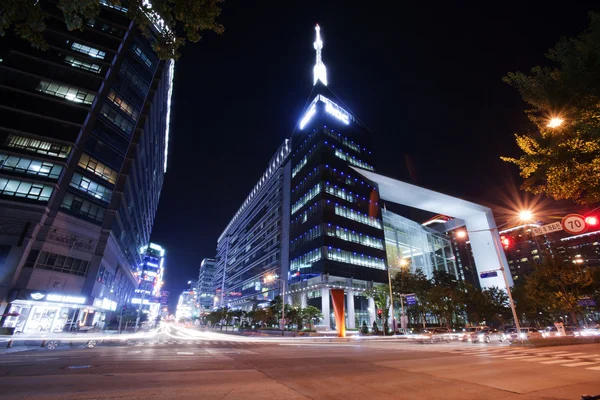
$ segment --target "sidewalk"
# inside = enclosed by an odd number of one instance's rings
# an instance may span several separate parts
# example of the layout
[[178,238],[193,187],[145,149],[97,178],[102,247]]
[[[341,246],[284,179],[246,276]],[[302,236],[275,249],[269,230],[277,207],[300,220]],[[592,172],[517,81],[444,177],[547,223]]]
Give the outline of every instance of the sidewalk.
[[0,356],[2,355],[20,352],[35,350],[40,351],[40,350],[44,350],[46,349],[40,346],[15,346],[10,348],[3,347],[5,348],[0,348]]

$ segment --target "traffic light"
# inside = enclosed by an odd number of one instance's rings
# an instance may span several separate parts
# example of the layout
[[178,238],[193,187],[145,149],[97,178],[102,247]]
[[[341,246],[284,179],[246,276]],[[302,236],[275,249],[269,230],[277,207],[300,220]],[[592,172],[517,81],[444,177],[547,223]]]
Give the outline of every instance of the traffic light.
[[590,227],[594,227],[598,225],[599,221],[599,218],[596,216],[589,216],[585,218],[585,220],[586,224]]
[[378,309],[377,311],[378,317],[379,318],[381,319],[383,315],[383,311],[382,309]]
[[505,236],[501,236],[501,240],[502,244],[506,250],[512,243],[511,239],[510,238]]

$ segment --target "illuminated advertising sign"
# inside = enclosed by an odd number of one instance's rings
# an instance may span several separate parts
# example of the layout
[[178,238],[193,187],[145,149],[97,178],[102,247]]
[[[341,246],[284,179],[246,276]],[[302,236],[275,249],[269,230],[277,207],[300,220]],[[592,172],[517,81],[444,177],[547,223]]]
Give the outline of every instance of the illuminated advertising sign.
[[52,293],[46,295],[46,300],[49,301],[66,303],[81,304],[85,304],[86,300],[86,297],[78,296],[63,295],[59,294],[52,294]]

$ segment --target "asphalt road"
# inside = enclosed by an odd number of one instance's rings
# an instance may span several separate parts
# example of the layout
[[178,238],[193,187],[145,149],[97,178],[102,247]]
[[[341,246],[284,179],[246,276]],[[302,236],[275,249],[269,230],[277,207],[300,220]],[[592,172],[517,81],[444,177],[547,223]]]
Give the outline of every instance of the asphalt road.
[[600,394],[600,345],[580,345],[532,349],[511,347],[505,344],[478,344],[460,343],[418,344],[396,339],[384,340],[353,339],[340,341],[319,339],[247,338],[216,333],[205,333],[168,326],[153,335],[117,343],[106,342],[93,349],[63,346],[55,350],[38,350],[0,355],[0,399],[326,399],[579,399],[582,394]]

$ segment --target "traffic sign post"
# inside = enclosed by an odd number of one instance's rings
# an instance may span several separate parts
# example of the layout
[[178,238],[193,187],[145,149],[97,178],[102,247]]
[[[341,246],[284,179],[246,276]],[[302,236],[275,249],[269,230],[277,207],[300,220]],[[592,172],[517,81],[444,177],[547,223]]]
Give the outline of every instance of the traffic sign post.
[[575,235],[583,233],[587,230],[587,225],[585,219],[582,215],[578,214],[569,214],[562,219],[561,224],[562,228],[568,233],[572,235]]

